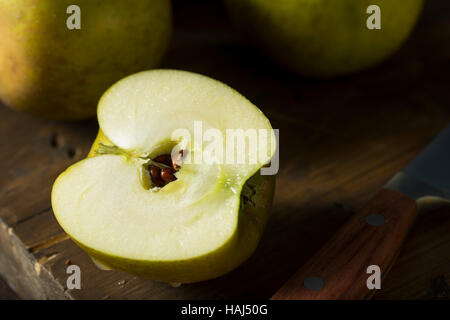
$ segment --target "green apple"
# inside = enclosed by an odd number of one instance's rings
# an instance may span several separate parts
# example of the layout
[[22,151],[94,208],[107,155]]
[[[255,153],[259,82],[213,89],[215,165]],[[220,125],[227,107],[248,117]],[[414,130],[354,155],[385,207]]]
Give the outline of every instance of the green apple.
[[[276,141],[270,122],[257,107],[231,88],[216,80],[189,72],[170,70],[153,70],[134,74],[113,85],[102,97],[98,106],[99,133],[87,158],[71,166],[56,179],[52,192],[52,206],[58,222],[73,240],[88,253],[99,266],[106,269],[115,269],[158,281],[181,283],[195,282],[217,277],[234,269],[251,255],[257,246],[266,224],[274,193],[274,176],[260,175],[260,168],[272,158]],[[199,154],[203,154],[210,144],[201,145],[173,133],[180,129],[195,136],[198,121],[202,122],[204,135],[211,128],[224,135],[221,145],[229,144],[228,130],[262,130],[267,133],[267,148],[251,148],[249,139],[241,140],[248,155],[245,162],[194,161]],[[155,186],[148,168],[162,155],[173,153],[181,144],[184,156],[175,178],[161,187]],[[225,151],[227,156],[235,152],[240,144],[236,143]],[[256,153],[260,155],[253,161],[248,160]],[[187,155],[191,155],[191,161],[187,161]]]
[[[277,0],[225,0],[226,6],[235,24],[253,43],[280,64],[289,69],[302,75],[322,78],[347,74],[361,70],[380,62],[396,51],[408,36],[416,23],[423,6],[424,0]],[[366,21],[376,12],[367,13],[367,8],[372,5],[377,5],[380,9],[381,29],[368,30]]]
[[[172,17],[170,0],[145,0],[133,2],[118,0],[57,0],[1,0],[0,5],[0,99],[11,108],[47,118],[72,120],[95,116],[97,102],[103,92],[115,82],[127,75],[142,70],[154,68],[158,65],[169,43],[172,27]],[[65,23],[71,16],[72,12],[67,13],[67,8],[75,3],[81,10],[81,29],[70,30]]]

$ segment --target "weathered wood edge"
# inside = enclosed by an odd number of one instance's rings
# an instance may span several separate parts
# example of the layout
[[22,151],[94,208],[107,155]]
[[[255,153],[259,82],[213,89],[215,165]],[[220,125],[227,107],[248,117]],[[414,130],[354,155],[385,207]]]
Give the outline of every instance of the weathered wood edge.
[[23,299],[53,299],[57,300],[68,299],[73,299],[70,293],[66,292],[62,286],[58,282],[44,266],[36,260],[33,254],[29,252],[20,239],[16,235],[12,227],[8,227],[0,218],[0,268],[2,274],[16,293]]

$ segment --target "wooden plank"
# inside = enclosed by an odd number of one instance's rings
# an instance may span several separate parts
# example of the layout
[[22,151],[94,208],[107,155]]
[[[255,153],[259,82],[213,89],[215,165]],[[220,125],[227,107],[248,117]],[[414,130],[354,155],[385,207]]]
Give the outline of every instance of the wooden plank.
[[43,268],[41,263],[36,260],[32,253],[27,250],[21,241],[14,232],[12,227],[9,227],[0,219],[0,269],[2,273],[20,297],[28,299],[63,299],[70,298],[64,292],[59,284],[55,281],[53,276],[49,273],[47,269]]
[[46,210],[23,220],[15,226],[14,231],[20,235],[21,240],[26,248],[31,252],[35,252],[54,244],[57,242],[67,239],[67,236],[57,222],[52,210]]
[[404,299],[450,299],[450,256],[449,252],[450,244],[450,233],[448,232],[450,223],[450,208],[445,208],[419,217],[406,240],[403,249],[400,254],[393,269],[384,282],[384,288],[374,297],[377,299],[394,299],[400,296]]
[[7,224],[14,225],[31,216],[50,209],[50,193],[53,181],[59,173],[72,163],[84,157],[89,149],[90,140],[95,136],[96,126],[93,121],[87,123],[69,124],[57,123],[35,119],[23,115],[19,115],[2,106],[0,113],[2,124],[0,130],[2,151],[0,155],[0,191],[2,195],[0,199],[1,217]]
[[[238,269],[218,279],[174,288],[166,284],[141,279],[119,272],[98,270],[84,252],[68,239],[55,220],[50,205],[50,190],[55,177],[68,166],[86,155],[97,129],[95,121],[72,123],[59,123],[31,118],[0,106],[0,144],[2,148],[0,155],[0,270],[21,296],[26,298],[103,299],[266,298],[271,296],[293,272],[312,256],[344,221],[376,192],[394,174],[406,165],[450,120],[450,102],[448,72],[450,65],[450,3],[443,0],[428,2],[424,17],[411,39],[392,59],[374,69],[352,76],[326,81],[317,81],[302,79],[278,68],[240,40],[229,27],[218,4],[181,3],[175,12],[176,26],[174,41],[164,63],[164,67],[188,70],[208,75],[231,85],[259,106],[281,133],[281,163],[272,215],[262,241],[255,254]],[[450,268],[448,257],[450,242],[445,230],[450,229],[450,219],[443,210],[419,218],[405,244],[404,249],[376,298],[388,299],[445,298]],[[82,271],[82,290],[66,290],[67,262],[79,265]]]

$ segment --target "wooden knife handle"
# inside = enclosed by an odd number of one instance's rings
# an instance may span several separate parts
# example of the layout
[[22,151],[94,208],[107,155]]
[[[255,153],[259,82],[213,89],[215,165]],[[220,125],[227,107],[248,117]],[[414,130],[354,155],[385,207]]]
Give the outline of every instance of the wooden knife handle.
[[271,299],[276,300],[323,299],[361,299],[369,297],[375,290],[369,290],[366,283],[371,274],[367,274],[367,267],[371,265],[379,265],[383,278],[391,266],[404,239],[417,214],[416,201],[396,191],[383,189],[365,206],[360,210],[313,256],[311,260],[295,273]]

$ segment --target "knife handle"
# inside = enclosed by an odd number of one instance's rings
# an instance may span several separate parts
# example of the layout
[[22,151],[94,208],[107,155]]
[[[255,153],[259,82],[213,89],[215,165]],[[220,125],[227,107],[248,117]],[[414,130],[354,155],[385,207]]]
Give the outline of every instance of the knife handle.
[[375,290],[369,290],[366,283],[371,274],[367,274],[367,267],[371,265],[378,265],[381,270],[382,277],[384,277],[391,266],[404,239],[417,214],[416,201],[394,190],[383,189],[366,205],[355,214],[310,260],[293,275],[271,299],[276,300],[331,299],[359,299],[368,298]]

